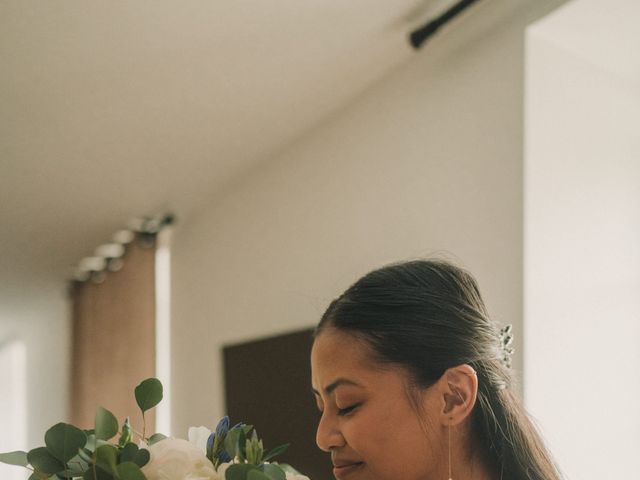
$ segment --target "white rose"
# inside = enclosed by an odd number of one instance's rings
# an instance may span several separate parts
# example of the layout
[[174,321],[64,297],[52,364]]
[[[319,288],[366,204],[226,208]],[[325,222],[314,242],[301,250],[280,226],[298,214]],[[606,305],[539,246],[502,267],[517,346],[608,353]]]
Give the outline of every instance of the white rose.
[[286,479],[289,480],[310,480],[307,476],[300,474],[286,473]]
[[228,467],[233,464],[232,462],[228,462],[226,463],[221,463],[218,467],[218,469],[216,473],[215,480],[225,480],[225,473]]
[[141,469],[147,480],[216,480],[220,478],[215,471],[212,463],[198,447],[184,439],[167,438],[149,447],[151,457],[149,463]]
[[207,442],[210,435],[211,435],[212,431],[207,428],[203,426],[197,427],[189,427],[188,432],[188,441],[197,446],[206,455]]

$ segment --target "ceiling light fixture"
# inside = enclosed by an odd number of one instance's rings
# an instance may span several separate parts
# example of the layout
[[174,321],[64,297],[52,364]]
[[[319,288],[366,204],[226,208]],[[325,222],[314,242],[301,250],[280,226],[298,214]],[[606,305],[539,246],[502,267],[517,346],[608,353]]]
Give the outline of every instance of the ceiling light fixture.
[[112,237],[113,241],[97,247],[93,256],[83,258],[73,272],[73,279],[77,282],[83,282],[90,280],[95,283],[100,283],[105,280],[107,271],[116,272],[123,267],[127,246],[134,241],[145,247],[150,247],[154,245],[156,236],[162,228],[174,223],[176,217],[170,213],[159,215],[132,218],[128,223],[129,228],[118,231]]

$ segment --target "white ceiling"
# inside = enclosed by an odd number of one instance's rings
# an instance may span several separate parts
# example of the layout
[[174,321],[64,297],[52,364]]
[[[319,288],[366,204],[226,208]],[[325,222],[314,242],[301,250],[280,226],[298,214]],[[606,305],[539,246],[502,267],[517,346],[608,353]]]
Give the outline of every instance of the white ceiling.
[[198,1],[178,2],[163,0],[112,2],[6,0],[0,3],[0,124],[0,220],[0,269],[13,275],[39,272],[66,276],[71,267],[135,215],[154,213],[166,209],[185,215],[233,177],[269,156],[318,122],[377,79],[413,55],[405,39],[411,25],[409,19],[434,2],[411,0],[335,0],[254,2],[246,1]]
[[[199,1],[140,0],[123,2],[70,0],[55,2],[36,0],[5,0],[0,3],[0,230],[0,283],[67,278],[81,257],[89,255],[132,217],[170,210],[183,219],[237,177],[261,161],[267,161],[292,141],[326,119],[383,76],[416,55],[406,40],[410,30],[457,0],[355,0]],[[477,11],[500,4],[505,12],[533,0],[494,0],[470,9]],[[495,20],[495,8],[486,15],[484,23]]]

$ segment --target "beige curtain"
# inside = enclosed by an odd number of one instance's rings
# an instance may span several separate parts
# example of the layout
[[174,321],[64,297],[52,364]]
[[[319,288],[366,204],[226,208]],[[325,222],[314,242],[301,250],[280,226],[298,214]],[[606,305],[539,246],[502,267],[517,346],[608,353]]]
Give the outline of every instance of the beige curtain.
[[[93,428],[96,407],[100,405],[114,413],[121,423],[125,416],[130,416],[134,429],[142,431],[142,418],[134,397],[134,389],[137,384],[155,374],[155,245],[153,241],[142,243],[135,241],[127,246],[122,268],[115,272],[106,272],[103,283],[96,283],[91,280],[75,283],[71,291],[73,332],[71,420],[74,425],[87,429]],[[152,410],[147,417],[147,432],[153,432],[155,419]]]

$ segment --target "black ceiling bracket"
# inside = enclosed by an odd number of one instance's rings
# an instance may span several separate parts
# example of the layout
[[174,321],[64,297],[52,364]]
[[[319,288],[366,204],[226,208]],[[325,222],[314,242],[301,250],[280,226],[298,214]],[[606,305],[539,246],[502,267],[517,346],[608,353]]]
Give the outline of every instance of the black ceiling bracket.
[[436,18],[431,20],[426,24],[410,33],[409,38],[409,42],[415,49],[419,49],[424,43],[428,39],[432,36],[444,25],[450,21],[478,0],[461,0]]

